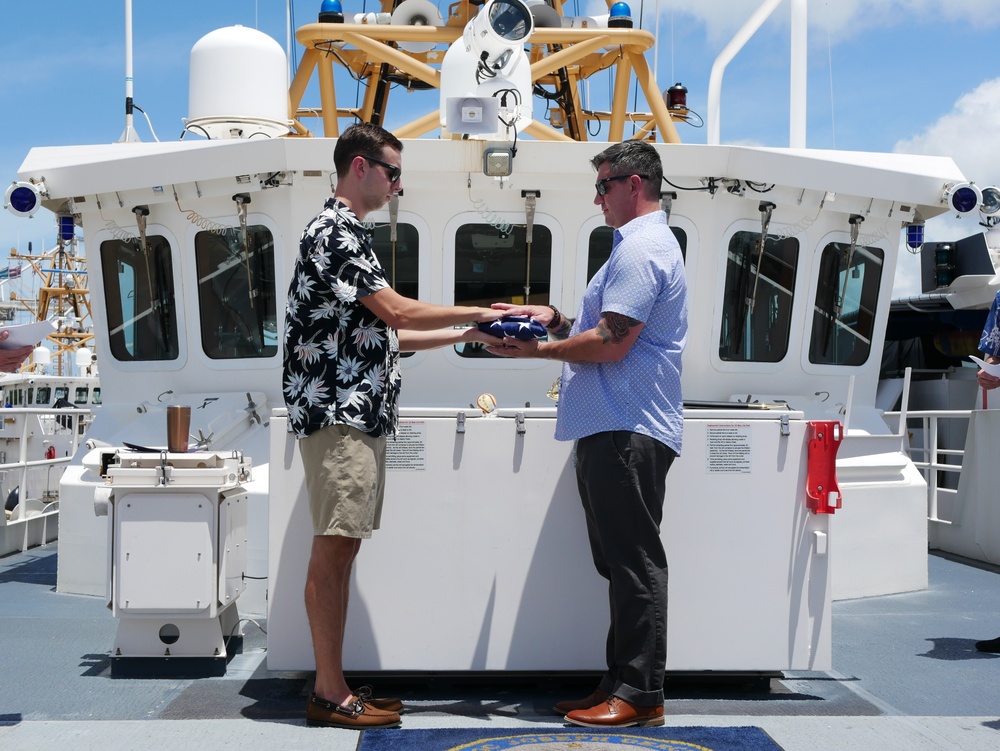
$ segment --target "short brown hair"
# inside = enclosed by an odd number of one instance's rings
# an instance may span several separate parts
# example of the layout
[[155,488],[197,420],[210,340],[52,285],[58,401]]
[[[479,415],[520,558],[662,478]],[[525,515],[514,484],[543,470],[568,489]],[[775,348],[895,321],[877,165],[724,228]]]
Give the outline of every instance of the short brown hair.
[[371,123],[363,122],[350,125],[337,140],[334,151],[334,162],[338,178],[343,178],[348,172],[350,165],[357,156],[370,156],[379,159],[383,150],[387,145],[401,152],[403,148],[402,142],[390,132],[379,126]]

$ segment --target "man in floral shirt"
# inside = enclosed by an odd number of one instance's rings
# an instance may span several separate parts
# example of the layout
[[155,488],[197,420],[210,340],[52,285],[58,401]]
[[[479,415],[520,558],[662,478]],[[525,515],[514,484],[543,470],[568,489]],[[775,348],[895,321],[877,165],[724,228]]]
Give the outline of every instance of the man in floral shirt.
[[365,687],[354,693],[343,678],[342,651],[352,565],[362,542],[379,526],[384,485],[386,437],[395,433],[400,382],[399,353],[465,342],[500,342],[472,328],[443,328],[498,319],[503,312],[486,308],[433,305],[401,296],[391,288],[372,249],[371,236],[361,223],[367,214],[382,207],[401,186],[401,141],[379,126],[363,123],[349,126],[335,144],[334,159],[338,180],[334,195],[303,232],[288,294],[284,338],[283,387],[290,430],[298,436],[314,530],[305,594],[316,664],[316,684],[307,704],[308,724],[360,728],[399,724],[399,699],[375,699]]

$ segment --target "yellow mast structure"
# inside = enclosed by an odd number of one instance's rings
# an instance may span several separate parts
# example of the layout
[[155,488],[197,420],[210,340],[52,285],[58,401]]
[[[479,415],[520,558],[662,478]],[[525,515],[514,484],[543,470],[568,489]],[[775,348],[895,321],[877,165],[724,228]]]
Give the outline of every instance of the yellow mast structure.
[[[11,300],[18,302],[39,321],[54,320],[58,329],[46,338],[54,347],[52,355],[56,363],[56,375],[63,375],[64,360],[66,355],[74,357],[79,348],[89,345],[94,338],[91,322],[91,308],[85,258],[76,254],[76,239],[64,240],[61,236],[55,249],[37,255],[20,253],[15,249],[11,249],[10,255],[13,260],[27,262],[40,282],[37,299],[18,298],[15,293],[11,293]],[[35,365],[32,357],[22,367],[22,371],[29,370]]]

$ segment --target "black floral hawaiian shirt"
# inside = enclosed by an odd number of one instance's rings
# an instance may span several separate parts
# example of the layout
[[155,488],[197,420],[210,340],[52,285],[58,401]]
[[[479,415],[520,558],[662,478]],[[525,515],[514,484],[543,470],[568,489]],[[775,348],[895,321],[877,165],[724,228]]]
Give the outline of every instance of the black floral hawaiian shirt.
[[395,434],[400,381],[398,333],[362,305],[360,299],[389,285],[371,246],[371,236],[347,205],[332,197],[303,233],[288,293],[284,334],[283,391],[288,413],[289,430],[301,438],[332,424],[347,424],[374,436]]

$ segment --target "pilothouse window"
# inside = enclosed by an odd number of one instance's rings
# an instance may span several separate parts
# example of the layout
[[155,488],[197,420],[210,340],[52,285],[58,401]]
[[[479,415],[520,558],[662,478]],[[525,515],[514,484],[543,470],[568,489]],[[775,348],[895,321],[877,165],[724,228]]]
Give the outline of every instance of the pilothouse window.
[[112,240],[103,242],[100,249],[109,332],[110,348],[113,357],[120,361],[176,360],[179,352],[171,254],[167,240],[161,236],[147,236],[144,250],[137,241]]
[[[455,239],[455,304],[488,307],[495,302],[544,305],[549,303],[552,235],[548,228],[538,224],[533,225],[532,244],[526,244],[526,227],[508,225],[500,228],[489,224],[470,224],[459,227]],[[464,343],[454,348],[462,357],[492,357],[481,344]]]
[[374,228],[372,246],[387,278],[395,291],[401,295],[414,299],[419,297],[418,281],[419,261],[419,237],[415,226],[407,224],[398,224],[395,241],[391,235],[391,227],[387,225],[378,225]]
[[[589,237],[587,281],[590,281],[597,272],[610,257],[612,250],[614,228],[606,226],[595,229]],[[682,258],[686,258],[687,235],[682,229],[675,227],[670,227],[681,249]]]
[[724,361],[753,362],[778,362],[784,358],[788,349],[792,307],[799,245],[796,239],[767,235],[762,249],[759,243],[760,232],[736,232],[731,240],[729,247],[718,356]]
[[[412,299],[419,299],[419,235],[414,225],[404,224],[397,224],[395,241],[392,237],[391,227],[387,224],[376,225],[373,231],[372,248],[392,288],[399,294]],[[409,357],[416,353],[402,352],[400,357]]]
[[884,258],[884,253],[880,248],[858,246],[842,243],[831,243],[823,250],[814,312],[809,357],[811,363],[856,366],[867,362],[870,351]]
[[231,229],[224,234],[199,232],[195,239],[202,348],[211,359],[262,358],[275,356],[278,350],[274,265],[274,242],[270,232],[265,226],[249,225],[245,237],[239,229]]

